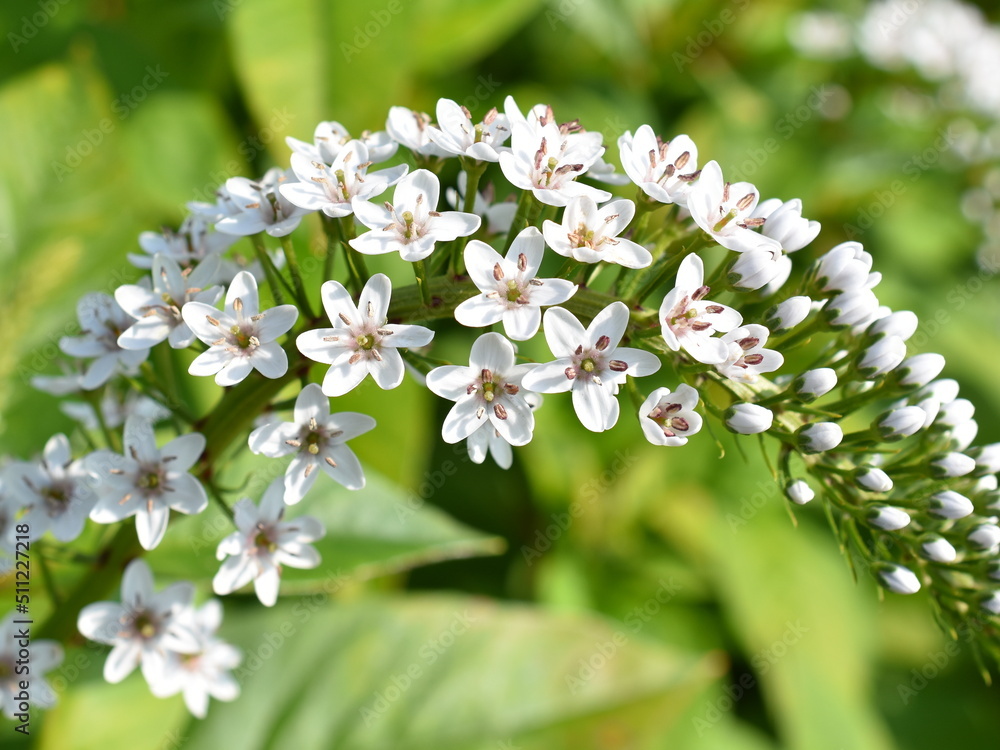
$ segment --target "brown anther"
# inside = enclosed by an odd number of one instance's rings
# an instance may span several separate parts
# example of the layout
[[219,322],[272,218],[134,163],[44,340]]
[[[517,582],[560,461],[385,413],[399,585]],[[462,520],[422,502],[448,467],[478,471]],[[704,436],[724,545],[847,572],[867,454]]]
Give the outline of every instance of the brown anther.
[[704,298],[710,291],[710,287],[703,285],[696,290],[692,293],[691,298],[696,301]]
[[609,364],[609,369],[615,372],[624,372],[628,370],[628,365],[626,362],[619,360],[611,360]]
[[678,175],[677,179],[684,182],[693,182],[699,178],[702,170],[698,170],[692,173],[684,175]]
[[301,447],[301,442],[297,440],[289,439],[290,440],[285,440],[285,444],[295,448]]
[[339,313],[339,317],[342,322],[346,325],[350,326],[352,324],[349,318],[343,313]]
[[507,419],[507,412],[504,406],[499,403],[493,404],[493,409],[494,413],[498,419],[505,420]]
[[504,277],[504,273],[500,263],[496,263],[493,268],[493,276],[496,281],[501,281]]
[[217,327],[221,325],[219,320],[209,315],[206,315],[206,318],[210,324]]
[[250,203],[245,205],[245,208],[250,209],[254,209],[259,208],[261,204],[258,202],[253,202],[255,203]]
[[351,365],[355,364],[360,361],[363,355],[360,351],[355,351],[351,356],[348,361]]
[[754,202],[756,198],[756,194],[752,192],[745,195],[737,202],[736,207],[742,211],[748,209]]
[[510,383],[505,383],[503,387],[504,391],[509,395],[515,395],[519,392],[520,388],[516,384]]
[[730,197],[730,193],[731,183],[727,182],[724,185],[722,197],[722,202],[725,203],[729,201]]
[[304,473],[304,477],[308,478],[314,469],[316,465],[313,463],[308,463],[305,468]]
[[676,159],[673,165],[676,169],[680,170],[687,164],[691,157],[691,152],[685,151]]
[[747,364],[753,366],[761,364],[763,361],[763,355],[757,353],[753,354],[747,355],[742,360]]
[[753,348],[760,344],[760,338],[749,336],[742,339],[737,342],[740,347],[745,351]]
[[466,389],[467,395],[471,395],[473,393],[477,390],[477,388],[475,384],[469,384]]
[[748,218],[743,221],[739,222],[739,226],[746,228],[755,228],[764,225],[766,219],[762,218]]
[[371,349],[371,354],[374,359],[379,362],[383,361],[383,357],[378,349]]
[[665,407],[664,412],[667,414],[671,414],[675,413],[679,411],[683,408],[681,404],[676,403],[672,403]]
[[519,253],[517,261],[517,267],[519,271],[524,272],[527,267],[527,256],[523,253]]
[[712,325],[710,322],[699,321],[694,323],[690,326],[692,330],[697,331],[701,331],[708,330]]
[[671,421],[671,426],[676,429],[683,432],[689,430],[690,426],[687,420],[681,417],[674,417]]
[[713,314],[719,314],[724,312],[724,307],[720,305],[716,305],[708,305],[705,309],[706,313]]
[[376,330],[376,333],[381,336],[384,337],[390,336],[394,334],[393,330],[382,328]]
[[128,502],[132,499],[132,493],[128,493],[119,501],[119,505],[123,505]]
[[583,349],[582,345],[578,345],[577,349],[574,352],[575,355],[581,355],[583,351]]
[[610,338],[606,335],[602,335],[597,341],[594,347],[600,351],[606,350],[609,346],[611,342]]
[[336,462],[330,457],[326,456],[324,459],[327,464],[333,468],[336,468],[337,466]]
[[476,418],[480,420],[485,413],[485,407],[481,406],[477,409],[476,414]]
[[544,282],[543,281],[539,279],[534,278],[528,281],[529,285],[534,286],[543,286]]
[[576,372],[574,368],[570,367],[567,367],[564,372],[565,375],[568,380],[574,380],[576,376]]
[[481,378],[483,382],[493,382],[493,374],[489,369],[485,368],[481,370]]
[[326,336],[321,339],[325,342],[335,342],[339,340],[339,336]]

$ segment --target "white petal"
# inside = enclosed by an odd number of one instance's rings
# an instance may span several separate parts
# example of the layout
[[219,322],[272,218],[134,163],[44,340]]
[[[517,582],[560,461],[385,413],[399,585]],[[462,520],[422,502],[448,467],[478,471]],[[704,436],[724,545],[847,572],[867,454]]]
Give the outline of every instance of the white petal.
[[574,387],[572,393],[573,406],[582,424],[589,430],[599,432],[609,429],[616,423],[619,410],[618,402],[605,387],[590,383],[580,382]]
[[553,354],[557,357],[569,357],[581,345],[587,342],[587,332],[577,318],[569,312],[561,308],[553,307],[546,311],[543,320],[544,331],[547,343]]
[[268,342],[273,341],[291,329],[294,325],[298,317],[298,309],[293,305],[281,305],[264,311],[257,322],[256,332],[258,339],[262,342]]
[[394,348],[382,348],[381,353],[381,361],[371,357],[367,362],[368,370],[379,387],[385,390],[393,389],[401,384],[404,374],[404,369],[402,357]]
[[136,514],[136,530],[140,543],[144,549],[149,550],[154,549],[161,541],[168,525],[169,515],[169,507],[159,503],[154,503],[151,509],[144,509]]
[[283,348],[275,342],[262,343],[253,353],[248,361],[265,377],[272,379],[281,378],[288,371],[288,363],[287,356]]

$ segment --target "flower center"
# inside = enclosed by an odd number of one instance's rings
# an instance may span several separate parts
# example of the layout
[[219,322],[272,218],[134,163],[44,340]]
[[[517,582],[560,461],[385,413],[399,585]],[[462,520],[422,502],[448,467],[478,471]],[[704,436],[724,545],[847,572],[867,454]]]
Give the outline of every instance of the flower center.
[[134,629],[142,638],[147,639],[154,637],[157,633],[158,629],[156,621],[145,611],[136,615],[134,622]]
[[507,288],[506,297],[509,302],[518,302],[522,296],[522,291],[516,281],[510,279],[507,283]]
[[356,342],[359,348],[367,351],[372,350],[376,342],[374,335],[368,334],[363,334],[356,337]]
[[237,346],[241,349],[246,350],[255,348],[259,343],[256,337],[244,331],[238,325],[234,325],[229,329]]
[[162,483],[162,478],[158,472],[152,471],[148,471],[140,477],[137,484],[139,488],[149,490],[155,490],[159,489]]
[[318,455],[320,448],[320,444],[323,438],[318,432],[312,431],[306,436],[305,447],[308,452],[313,455]]
[[587,357],[581,361],[580,368],[585,372],[589,373],[593,373],[597,369],[597,365],[595,361],[591,357]]
[[734,219],[738,216],[739,211],[733,207],[725,216],[721,217],[717,223],[713,227],[713,232],[720,232]]
[[269,537],[262,529],[257,534],[254,539],[254,545],[259,549],[263,549],[270,553],[274,553],[278,549],[278,545],[273,541]]

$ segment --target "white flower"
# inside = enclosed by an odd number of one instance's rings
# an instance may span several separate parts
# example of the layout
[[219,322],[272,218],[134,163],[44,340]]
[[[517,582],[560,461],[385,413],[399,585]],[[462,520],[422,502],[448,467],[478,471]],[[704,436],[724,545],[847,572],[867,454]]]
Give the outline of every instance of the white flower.
[[327,216],[340,218],[350,215],[354,210],[352,201],[356,198],[362,201],[372,199],[400,180],[409,169],[405,164],[369,173],[368,168],[371,163],[368,147],[361,141],[355,140],[349,142],[342,147],[331,165],[316,161],[296,153],[291,156],[291,167],[299,181],[282,185],[280,191],[283,198],[307,211],[321,211]]
[[976,549],[989,551],[991,554],[995,554],[1000,545],[1000,527],[993,523],[984,523],[976,526],[967,536],[967,539]]
[[769,334],[767,328],[761,325],[751,324],[736,328],[722,336],[721,340],[729,346],[729,352],[725,361],[715,365],[717,370],[730,379],[750,383],[755,382],[757,374],[772,372],[781,367],[784,361],[783,355],[776,351],[764,348]]
[[469,110],[450,99],[442,98],[438,101],[436,112],[438,127],[428,126],[427,130],[430,141],[451,155],[465,156],[482,162],[497,162],[499,158],[499,150],[511,135],[507,117],[493,108],[488,112],[481,123],[473,124]]
[[978,446],[970,451],[970,454],[976,462],[977,474],[991,475],[1000,472],[1000,443],[992,443],[987,445]]
[[752,227],[760,226],[764,220],[752,218],[759,196],[754,186],[747,182],[728,183],[723,181],[722,171],[717,162],[711,160],[702,170],[699,178],[690,190],[687,206],[695,222],[722,246],[737,252],[744,252],[752,250],[770,250],[777,255],[781,253],[781,245],[775,240],[753,231]]
[[[493,187],[491,183],[483,192],[477,192],[474,201],[473,212],[486,221],[486,232],[491,235],[505,234],[509,231],[517,209],[517,202],[509,200],[493,203]],[[445,193],[448,203],[454,208],[459,209],[463,208],[468,182],[468,174],[462,170],[457,177],[457,189],[448,187]]]
[[351,412],[343,412],[331,415],[329,400],[318,384],[307,384],[296,398],[293,422],[270,422],[254,430],[249,437],[249,446],[252,452],[274,458],[295,454],[284,476],[284,503],[297,504],[315,483],[318,468],[345,487],[356,490],[365,487],[365,480],[361,465],[353,452],[345,445],[346,441],[372,430],[376,421],[367,415]]
[[[169,417],[171,412],[155,400],[138,392],[130,387],[123,393],[109,385],[103,389],[99,406],[105,424],[109,429],[121,426],[130,415],[134,414],[154,423],[159,422]],[[71,401],[62,401],[59,405],[60,411],[81,424],[86,430],[100,430],[100,422],[97,417],[97,413],[90,403]]]
[[[8,719],[16,720],[15,713],[29,713],[29,708],[49,708],[55,704],[57,696],[45,678],[45,673],[50,672],[62,662],[64,654],[62,647],[55,641],[31,637],[29,642],[23,642],[29,653],[27,660],[22,653],[22,640],[29,627],[15,623],[15,615],[12,610],[0,624],[0,710]],[[22,687],[22,682],[27,684],[27,688]],[[27,700],[22,696],[30,696]]]
[[[468,456],[475,464],[482,464],[488,454],[492,455],[495,462],[502,469],[509,469],[513,462],[513,453],[511,445],[489,421],[484,421],[482,425],[468,437],[466,443]],[[530,391],[522,390],[525,401],[533,412],[539,408],[542,402],[542,396]]]
[[[140,234],[138,241],[143,253],[127,253],[128,261],[140,269],[151,269],[156,255],[162,255],[187,268],[218,256],[238,240],[237,236],[209,230],[217,219],[213,217],[211,221],[203,215],[193,214],[186,217],[177,231],[165,229],[160,232],[147,231]],[[228,193],[223,193],[228,201]]]
[[527,340],[537,333],[541,320],[541,306],[557,305],[569,299],[577,291],[577,286],[570,281],[552,278],[540,279],[536,278],[544,252],[544,239],[536,227],[527,227],[516,236],[504,258],[489,245],[476,239],[468,243],[464,252],[465,262],[469,275],[481,293],[458,304],[454,314],[457,322],[469,327],[483,327],[503,321],[507,336],[515,340]]
[[881,506],[873,506],[868,512],[868,521],[875,526],[884,530],[898,530],[909,525],[911,519],[909,515],[905,510],[892,506],[879,505]]
[[586,330],[574,315],[561,308],[550,308],[544,315],[544,330],[547,343],[556,360],[536,367],[523,378],[523,388],[542,393],[558,393],[572,390],[574,408],[584,427],[597,433],[614,427],[619,415],[619,405],[615,396],[626,375],[643,376],[655,373],[662,365],[654,354],[638,349],[617,347],[629,323],[629,311],[624,303],[616,300],[596,315]]
[[355,250],[368,255],[378,255],[398,251],[403,260],[412,262],[425,259],[431,254],[437,242],[445,242],[476,233],[482,221],[478,215],[453,211],[437,212],[440,187],[439,179],[430,171],[421,169],[408,174],[399,181],[394,190],[394,204],[386,203],[382,206],[356,198],[353,202],[354,213],[360,222],[371,229],[348,242]]
[[891,479],[885,471],[876,467],[868,466],[857,470],[854,475],[854,480],[866,491],[878,493],[885,493],[891,491],[894,485]]
[[655,445],[678,446],[686,444],[689,436],[699,432],[703,422],[701,415],[694,410],[699,400],[698,390],[686,384],[680,384],[672,394],[669,388],[663,387],[655,389],[644,401],[638,412],[640,424],[644,434],[648,441]]
[[865,251],[860,243],[853,241],[848,241],[839,244],[820,257],[817,263],[815,274],[820,289],[824,291],[850,292],[862,289],[869,289],[877,283],[878,274],[870,274],[873,261],[871,255]]
[[[745,252],[740,253],[728,270],[727,275],[729,282],[734,288],[746,291],[754,291],[770,285],[786,270],[786,257],[779,252],[771,249],[752,249]],[[780,283],[785,283],[783,278]]]
[[97,499],[93,491],[91,478],[82,460],[72,461],[69,442],[65,435],[58,434],[47,440],[41,461],[36,463],[17,462],[7,467],[7,488],[26,511],[19,522],[29,526],[31,541],[42,537],[48,529],[60,542],[68,542],[77,538],[83,530],[85,521]]
[[963,518],[973,513],[974,507],[971,501],[963,495],[951,490],[944,490],[935,494],[930,498],[929,507],[931,513],[940,517],[953,520]]
[[587,178],[610,185],[619,186],[630,184],[630,179],[627,175],[616,172],[616,167],[612,164],[604,160],[603,157],[598,157],[588,170],[587,174]]
[[952,478],[964,476],[972,472],[976,467],[975,459],[960,452],[949,452],[938,457],[930,462],[930,468],[932,476],[939,478]]
[[386,123],[386,129],[392,139],[423,157],[433,157],[444,158],[454,155],[431,139],[432,127],[430,116],[425,113],[419,112],[400,106],[394,106],[390,108]]
[[824,395],[836,387],[838,380],[835,370],[831,368],[816,368],[800,374],[793,381],[791,386],[797,397],[801,400],[807,402],[814,400]]
[[941,405],[934,421],[936,425],[948,428],[954,427],[970,420],[974,417],[975,411],[975,406],[968,399],[960,398],[954,398],[949,401]]
[[798,251],[814,240],[821,229],[819,222],[808,220],[802,217],[802,204],[800,199],[796,198],[786,202],[776,199],[769,199],[758,204],[751,217],[765,219],[761,233],[765,236],[776,240],[787,253]]
[[898,311],[891,313],[872,322],[866,330],[867,334],[876,339],[888,336],[897,336],[904,341],[908,340],[916,331],[919,323],[917,316],[912,311]]
[[177,682],[177,690],[182,691],[185,703],[189,711],[198,718],[206,718],[210,697],[224,701],[233,701],[239,696],[240,685],[229,672],[238,666],[242,658],[240,650],[216,637],[216,632],[221,624],[223,608],[217,599],[210,599],[199,609],[190,608],[181,612],[180,617],[193,633],[198,643],[198,650],[192,653],[177,654],[178,663],[174,671]]
[[899,376],[899,384],[904,386],[917,387],[925,385],[938,376],[945,366],[945,360],[942,355],[935,353],[921,353],[913,356],[903,361],[895,371]]
[[258,182],[242,177],[233,177],[226,180],[225,188],[240,213],[220,219],[216,224],[217,231],[238,236],[247,236],[265,232],[272,237],[283,237],[294,231],[307,211],[289,201],[285,196],[284,187],[294,183],[295,176],[290,171],[275,167],[269,170]]
[[365,284],[356,307],[348,291],[338,281],[326,281],[321,288],[322,305],[335,328],[306,331],[297,337],[296,345],[300,352],[311,360],[332,365],[324,377],[322,390],[329,397],[342,395],[354,389],[369,373],[381,389],[393,389],[401,383],[404,375],[403,359],[397,349],[424,346],[430,343],[434,334],[430,329],[416,325],[387,324],[386,319],[391,293],[391,281],[383,274],[376,274]]
[[862,288],[838,294],[829,301],[824,310],[832,326],[839,327],[860,326],[868,324],[878,309],[879,303],[877,298],[871,290],[866,288]]
[[241,499],[234,507],[234,519],[238,529],[221,541],[215,554],[218,560],[225,560],[213,580],[213,590],[220,595],[228,594],[253,581],[256,594],[264,606],[273,606],[277,599],[282,565],[303,569],[316,568],[320,562],[320,555],[310,543],[321,539],[326,533],[322,523],[310,516],[302,516],[292,521],[282,522],[285,509],[283,484],[280,479],[271,483],[262,497],[259,508],[248,498]]
[[240,272],[232,282],[227,293],[224,310],[220,313],[214,307],[198,301],[187,302],[181,310],[184,321],[201,341],[210,345],[209,349],[196,357],[187,371],[194,376],[215,376],[215,382],[221,386],[230,386],[241,382],[254,368],[267,378],[280,378],[288,369],[287,354],[275,340],[290,330],[298,317],[298,309],[293,305],[280,305],[260,312],[257,282],[249,272]]
[[62,337],[59,342],[60,349],[70,357],[93,358],[78,383],[83,390],[93,390],[104,384],[116,373],[133,374],[149,354],[149,348],[130,350],[123,349],[118,343],[119,336],[135,322],[109,295],[101,293],[89,293],[80,299],[77,306],[77,313],[83,335]]
[[176,665],[170,653],[195,653],[199,647],[196,635],[182,619],[182,613],[191,606],[195,586],[187,582],[175,583],[155,593],[152,575],[145,561],[138,557],[128,564],[122,577],[121,603],[99,602],[88,605],[79,613],[77,628],[87,639],[114,646],[104,665],[104,679],[111,683],[121,682],[141,663],[142,673],[155,697],[164,697],[175,692],[175,676],[170,668]]
[[[302,156],[311,162],[316,161],[329,165],[333,163],[344,146],[354,139],[341,123],[334,121],[325,121],[318,123],[314,130],[314,143],[310,144],[291,137],[286,137],[286,142],[293,152]],[[368,158],[373,163],[379,163],[387,160],[395,154],[399,145],[392,140],[386,131],[369,132],[365,130],[358,139],[367,147],[369,154]]]
[[641,125],[633,136],[628,130],[618,139],[618,143],[623,169],[632,181],[651,198],[665,204],[675,203],[685,207],[691,183],[698,177],[697,164],[698,154],[696,146],[688,136],[680,135],[665,143],[649,125]]
[[921,538],[921,551],[924,556],[933,561],[943,563],[949,563],[954,562],[957,558],[957,552],[955,548],[948,540],[941,536],[936,534],[929,534]]
[[188,273],[183,272],[177,262],[167,256],[159,254],[153,258],[152,275],[152,291],[140,285],[124,285],[115,290],[115,298],[122,309],[136,321],[118,337],[118,345],[125,349],[146,349],[168,339],[172,348],[187,348],[197,337],[182,318],[181,310],[188,301],[195,301],[214,306],[222,296],[223,286],[211,286],[219,277],[219,260],[217,256],[209,257]]
[[618,236],[628,227],[635,214],[635,203],[626,199],[614,200],[599,208],[590,196],[578,196],[569,201],[564,212],[561,225],[547,219],[543,224],[542,230],[546,244],[558,254],[585,263],[609,262],[635,269],[647,267],[652,261],[652,255],[641,245]]
[[586,195],[599,202],[605,201],[612,197],[610,193],[579,182],[575,178],[583,174],[604,153],[600,132],[584,132],[574,123],[560,125],[555,122],[551,108],[538,105],[530,111],[527,119],[522,115],[512,97],[506,97],[505,108],[512,129],[511,151],[499,154],[500,167],[509,182],[522,190],[530,190],[541,203],[559,207],[564,206],[575,196]]
[[159,544],[167,528],[170,509],[187,514],[198,514],[207,506],[207,496],[200,482],[188,472],[198,460],[205,448],[205,438],[199,433],[190,433],[173,439],[161,448],[157,447],[152,427],[149,422],[134,416],[127,420],[124,430],[124,456],[108,451],[96,451],[86,461],[89,472],[98,480],[97,491],[99,498],[89,517],[97,523],[114,523],[135,515],[138,538],[144,549],[151,550]]
[[983,609],[993,615],[1000,615],[1000,591],[994,591],[982,598],[980,604]]
[[831,422],[817,422],[801,426],[796,432],[800,449],[805,453],[818,453],[828,451],[837,447],[843,439],[843,431],[838,424]]
[[866,379],[875,379],[895,369],[906,357],[906,343],[900,336],[890,335],[881,338],[861,352],[857,365],[857,372]]
[[682,348],[697,361],[706,364],[718,364],[724,362],[729,355],[729,345],[721,339],[711,337],[715,331],[728,332],[741,324],[742,316],[735,309],[703,299],[711,289],[704,285],[704,266],[700,256],[693,254],[684,258],[679,267],[676,279],[676,285],[665,297],[659,309],[662,332],[666,345],[674,352]]
[[912,435],[925,427],[925,412],[918,406],[905,406],[900,408],[889,410],[879,416],[872,425],[881,439],[887,442],[891,442],[903,439]]
[[793,296],[776,305],[769,310],[765,317],[765,324],[774,334],[783,333],[797,326],[807,318],[812,309],[812,300],[806,296]]
[[890,563],[878,563],[874,568],[878,575],[879,582],[891,591],[898,594],[913,594],[920,590],[920,583],[917,577],[910,569],[903,566]]
[[738,403],[729,407],[724,415],[725,424],[730,430],[738,434],[755,434],[764,432],[770,429],[773,422],[773,413],[768,409],[760,405],[749,403]]
[[793,502],[799,505],[804,505],[815,498],[815,493],[804,480],[798,479],[789,483],[785,490],[786,496]]

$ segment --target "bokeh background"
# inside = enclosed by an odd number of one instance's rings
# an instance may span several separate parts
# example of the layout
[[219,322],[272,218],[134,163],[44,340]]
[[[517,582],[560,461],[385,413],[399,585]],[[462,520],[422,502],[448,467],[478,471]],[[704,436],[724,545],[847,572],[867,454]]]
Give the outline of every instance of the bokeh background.
[[[375,415],[380,429],[354,442],[373,484],[355,497],[331,488],[312,503],[332,530],[321,569],[287,582],[280,605],[267,612],[250,596],[229,597],[222,634],[248,654],[240,701],[212,706],[206,722],[191,721],[179,698],[156,700],[137,674],[113,687],[99,677],[104,654],[76,640],[58,677],[59,708],[33,718],[30,742],[2,723],[3,747],[140,749],[190,747],[494,750],[498,748],[724,748],[728,750],[875,750],[994,746],[1000,733],[997,690],[985,685],[965,643],[948,646],[923,595],[882,599],[869,578],[855,582],[819,507],[796,509],[794,522],[758,454],[721,435],[725,456],[705,432],[683,449],[654,449],[628,418],[607,435],[587,434],[561,399],[547,398],[533,443],[518,451],[511,471],[474,466],[438,437],[446,405],[413,383],[386,395],[369,384],[337,405]],[[861,240],[884,276],[879,299],[894,308],[915,310],[923,322],[912,349],[941,352],[977,410],[981,443],[998,440],[1000,329],[994,203],[1000,196],[994,115],[965,96],[948,71],[872,63],[856,47],[856,22],[871,10],[862,2],[829,3],[837,17],[805,15],[825,8],[803,2],[611,0],[379,0],[351,3],[314,0],[15,0],[0,7],[0,260],[0,380],[0,452],[23,458],[36,454],[51,434],[74,428],[52,399],[27,385],[31,374],[57,372],[57,340],[74,331],[76,298],[139,278],[125,260],[141,231],[180,224],[188,200],[207,198],[224,179],[287,164],[286,135],[309,140],[318,121],[335,118],[354,131],[382,129],[390,105],[432,111],[438,97],[452,97],[480,115],[512,93],[524,109],[539,100],[605,136],[613,163],[617,135],[647,122],[665,136],[686,132],[731,178],[754,181],[764,197],[798,198],[824,229],[799,263],[848,238]],[[203,520],[175,528],[150,560],[160,582],[187,575],[211,576],[217,532]],[[303,247],[323,248],[316,224],[307,220],[294,236]],[[441,340],[461,360],[468,341],[445,327]],[[52,553],[57,585],[82,575]],[[206,408],[218,393],[191,388],[190,398]],[[902,24],[927,3],[900,4]],[[54,608],[38,590],[39,617]]]

